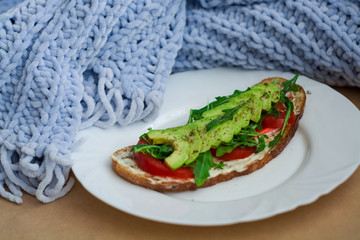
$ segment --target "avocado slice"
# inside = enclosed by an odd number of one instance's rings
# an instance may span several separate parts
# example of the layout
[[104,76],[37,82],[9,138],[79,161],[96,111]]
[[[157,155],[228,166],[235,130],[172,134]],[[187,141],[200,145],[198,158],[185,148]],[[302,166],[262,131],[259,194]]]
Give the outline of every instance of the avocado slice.
[[266,111],[268,111],[271,107],[271,102],[272,104],[271,97],[271,92],[267,91],[267,89],[266,88],[262,89],[263,88],[259,87],[264,85],[261,85],[257,88],[252,88],[251,91],[258,99],[262,101],[262,109]]
[[190,148],[188,157],[186,161],[185,160],[185,164],[188,164],[192,162],[197,158],[200,153],[200,151],[199,151],[202,147],[202,141],[197,128],[196,124],[188,124],[184,126],[180,128],[180,130],[185,137],[188,143]]
[[157,144],[166,144],[171,146],[174,150],[172,154],[165,159],[165,163],[172,169],[174,170],[182,166],[189,157],[190,149],[190,145],[186,138],[184,134],[176,130],[172,131],[168,129],[162,130],[151,130],[147,133],[148,139],[152,140],[152,144],[156,145]]
[[270,96],[270,98],[272,102],[278,102],[280,99],[280,93],[281,89],[274,84],[272,83],[262,83],[260,84],[255,85],[250,89],[259,89],[265,91],[267,91]]

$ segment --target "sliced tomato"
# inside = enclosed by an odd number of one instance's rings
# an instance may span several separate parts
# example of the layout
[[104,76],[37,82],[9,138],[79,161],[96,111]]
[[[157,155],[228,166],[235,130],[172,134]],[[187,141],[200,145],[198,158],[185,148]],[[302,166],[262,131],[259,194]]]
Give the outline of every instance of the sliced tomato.
[[[247,146],[243,148],[241,147],[237,147],[230,152],[231,153],[226,153],[219,157],[217,157],[223,160],[233,160],[242,159],[247,157],[254,153],[256,151],[256,147],[249,147]],[[213,156],[216,156],[216,149],[211,149],[211,152]]]
[[[279,112],[280,112],[279,117],[281,119],[285,119],[286,111],[286,107],[284,103],[278,102],[280,103],[277,103],[276,107]],[[287,124],[291,125],[292,124],[295,122],[296,117],[294,111],[291,111],[290,114],[290,119],[289,117],[288,122]]]
[[[164,162],[159,159],[155,158],[149,154],[147,154],[140,152],[136,152],[138,153],[134,153],[134,159],[137,164],[139,168],[148,173],[156,176],[169,177],[177,179],[184,179],[193,178],[194,176],[192,167],[181,167],[175,170],[173,170],[167,166]],[[147,144],[145,140],[141,139],[142,140],[139,140],[138,144]]]
[[280,116],[279,118],[276,118],[272,115],[269,115],[265,116],[261,123],[262,129],[277,129],[282,127],[284,123],[285,119]]
[[279,112],[285,112],[286,111],[286,107],[284,103],[280,102],[278,102],[275,107]]
[[[257,132],[265,134],[274,130],[276,130],[282,128],[285,120],[286,110],[286,108],[284,104],[282,103],[278,103],[276,106],[276,108],[279,112],[279,118],[275,118],[273,115],[269,115],[265,116],[261,123],[262,127],[262,130],[260,130]],[[292,125],[295,121],[296,117],[293,111],[291,111],[290,114],[290,118],[289,118],[287,123],[288,125]]]
[[294,124],[294,123],[296,119],[295,113],[292,111],[290,113],[290,118],[288,119],[288,123],[286,124],[290,125]]

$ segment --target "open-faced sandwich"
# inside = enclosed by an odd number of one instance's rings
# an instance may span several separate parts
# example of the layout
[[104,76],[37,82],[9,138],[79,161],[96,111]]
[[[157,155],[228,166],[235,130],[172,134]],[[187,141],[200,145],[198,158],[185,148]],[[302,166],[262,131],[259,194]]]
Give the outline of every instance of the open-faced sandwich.
[[282,152],[294,135],[304,111],[306,96],[303,88],[296,84],[299,74],[289,81],[282,78],[268,78],[244,91],[235,90],[233,94],[228,96],[218,97],[212,102],[200,109],[191,109],[188,123],[182,126],[158,130],[149,129],[149,131],[140,136],[137,144],[116,151],[112,156],[112,166],[115,172],[126,180],[134,184],[158,191],[170,191],[175,192],[191,190],[204,187],[208,187],[231,179],[238,176],[249,174],[261,168]]

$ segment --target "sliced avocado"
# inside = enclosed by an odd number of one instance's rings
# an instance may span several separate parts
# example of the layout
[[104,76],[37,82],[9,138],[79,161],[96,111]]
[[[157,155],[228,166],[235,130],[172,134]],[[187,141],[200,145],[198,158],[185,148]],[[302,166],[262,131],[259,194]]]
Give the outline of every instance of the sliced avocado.
[[210,135],[206,129],[207,124],[212,120],[215,118],[203,118],[201,119],[196,121],[192,123],[190,123],[196,125],[197,131],[199,136],[200,136],[202,144],[200,151],[200,152],[204,152],[210,149],[212,144],[213,138],[208,136]]
[[263,85],[257,85],[258,87],[251,88],[251,92],[253,92],[256,96],[258,98],[262,101],[262,109],[266,111],[268,111],[271,107],[271,92],[267,90],[267,88]]
[[234,121],[233,119],[234,125],[234,134],[235,134],[239,133],[242,128],[244,128],[249,125],[250,120],[251,116],[251,112],[250,109],[246,108],[243,108],[241,114],[236,114],[234,117]]
[[195,160],[201,152],[198,150],[202,148],[202,140],[198,132],[196,124],[187,124],[181,128],[181,130],[185,136],[186,139],[189,144],[190,148],[188,159],[185,162],[185,164],[189,164]]
[[230,109],[235,107],[239,104],[232,102],[228,102],[209,110],[204,112],[202,115],[203,118],[216,117],[220,117],[218,116],[224,115],[224,114],[223,110],[228,109]]
[[225,122],[215,127],[215,128],[212,130],[218,132],[215,134],[219,135],[219,137],[221,140],[221,142],[228,142],[232,139],[234,134],[235,126],[237,123],[231,120],[229,120]]
[[210,110],[206,111],[202,114],[202,117],[214,117],[224,115],[223,110],[233,108],[255,97],[262,101],[262,110],[268,111],[271,107],[271,103],[279,100],[278,96],[280,92],[279,88],[273,84],[269,84],[265,83],[266,84],[258,84],[254,86],[247,91],[244,92],[237,96],[230,98],[228,102],[214,108]]
[[250,112],[250,119],[255,122],[257,122],[259,121],[261,117],[262,107],[262,101],[260,99],[256,98],[251,98],[249,102],[244,106],[244,108],[249,110]]
[[205,151],[209,150],[211,148],[216,148],[221,144],[222,140],[222,136],[223,130],[226,130],[227,128],[224,129],[223,124],[216,126],[212,128],[213,129],[207,131],[205,137],[209,139],[211,139],[210,146],[210,148],[206,150]]
[[165,163],[173,170],[178,168],[182,166],[188,158],[190,153],[190,145],[185,136],[180,132],[176,131],[172,131],[168,129],[162,130],[150,130],[147,135],[150,140],[152,140],[152,144],[166,144],[172,146],[174,150],[172,154],[165,159]]
[[235,107],[246,102],[247,101],[251,98],[254,97],[256,97],[252,92],[248,91],[230,99],[229,102],[225,103],[210,110],[206,111],[202,114],[202,117],[206,118],[207,117],[216,117],[220,116],[224,114],[223,110],[230,109]]
[[[204,112],[201,119],[195,121],[182,126],[161,130],[150,130],[147,135],[153,144],[167,144],[173,146],[174,152],[163,161],[172,169],[176,169],[185,164],[190,164],[197,158],[200,153],[208,151],[211,148],[216,148],[223,142],[229,142],[233,137],[233,135],[239,133],[241,129],[249,125],[250,120],[257,122],[261,119],[262,110],[268,110],[271,106],[271,102],[278,102],[280,90],[277,86],[271,83],[265,83],[256,85],[239,95],[230,98],[228,102]],[[207,125],[214,119],[223,116],[225,110],[234,108],[243,104],[233,116],[233,120],[228,120],[221,123],[208,130]]]
[[270,95],[270,97],[272,102],[278,102],[280,98],[280,93],[281,89],[279,87],[272,83],[263,83],[255,85],[250,89],[263,89],[267,91]]

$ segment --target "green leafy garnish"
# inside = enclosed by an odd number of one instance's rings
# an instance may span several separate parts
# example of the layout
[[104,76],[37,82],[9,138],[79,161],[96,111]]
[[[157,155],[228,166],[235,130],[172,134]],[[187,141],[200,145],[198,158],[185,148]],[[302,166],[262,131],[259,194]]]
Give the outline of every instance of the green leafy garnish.
[[[139,138],[139,139],[143,139],[144,140],[148,143],[150,143],[148,140],[148,133],[143,133]],[[153,129],[151,128],[146,129],[149,131]]]
[[240,131],[238,134],[234,135],[233,139],[229,142],[220,144],[216,152],[216,156],[219,157],[226,153],[230,153],[231,151],[237,147],[239,147],[243,148],[247,146],[250,147],[257,147],[255,152],[257,153],[262,151],[264,150],[266,146],[265,139],[269,137],[264,134],[258,133],[255,129],[256,124],[251,124],[250,126],[245,129]]
[[276,104],[272,104],[270,109],[269,110],[269,111],[262,115],[264,116],[261,117],[265,117],[266,115],[270,115],[274,116],[274,118],[278,119],[280,115],[280,113],[278,109],[276,108]]
[[216,101],[210,103],[204,107],[200,109],[190,109],[190,112],[188,122],[189,123],[202,118],[202,114],[205,112],[218,106],[228,102],[229,100],[229,98],[225,97],[218,97],[217,96]]
[[147,142],[149,143],[147,137],[147,133],[142,134],[139,138],[139,139],[143,139]]
[[285,95],[289,92],[296,92],[298,91],[298,87],[296,85],[296,80],[298,79],[299,75],[300,74],[296,74],[293,79],[286,81],[282,83],[283,87],[283,88],[280,93],[280,98],[279,102],[283,102],[285,104],[286,108],[286,114],[285,114],[283,126],[281,131],[269,144],[270,148],[275,146],[281,139],[284,133],[285,129],[286,126],[290,117],[291,113],[294,109],[294,107],[293,102]]
[[139,144],[134,146],[131,148],[131,151],[136,152],[142,152],[146,154],[149,154],[155,158],[160,159],[164,159],[170,155],[173,151],[173,149],[171,146],[167,145],[153,145],[143,144]]
[[224,165],[224,163],[222,162],[218,164],[214,162],[212,155],[210,151],[205,151],[207,152],[200,153],[196,160],[195,161],[193,173],[194,173],[194,179],[197,186],[199,186],[203,185],[207,178],[210,176],[209,171],[211,168],[222,169]]
[[277,78],[275,78],[273,82],[272,83],[272,84],[276,85],[279,79]]
[[228,109],[224,109],[223,111],[225,114],[219,117],[214,119],[207,124],[206,126],[206,130],[208,131],[214,127],[226,121],[231,120],[232,120],[237,111],[243,106],[248,102],[246,102],[244,103],[239,105],[233,108]]
[[[225,103],[229,102],[229,99],[239,95],[246,91],[235,90],[234,93],[228,96],[219,96],[215,98],[216,100],[210,103],[204,107],[200,109],[190,109],[190,115],[189,113],[188,123],[201,119],[203,113],[216,107]],[[246,90],[247,91],[249,88]]]
[[298,91],[298,87],[296,86],[296,82],[298,78],[300,75],[301,74],[296,74],[293,78],[293,79],[286,81],[282,82],[283,89],[282,89],[285,93],[290,92],[296,92]]

